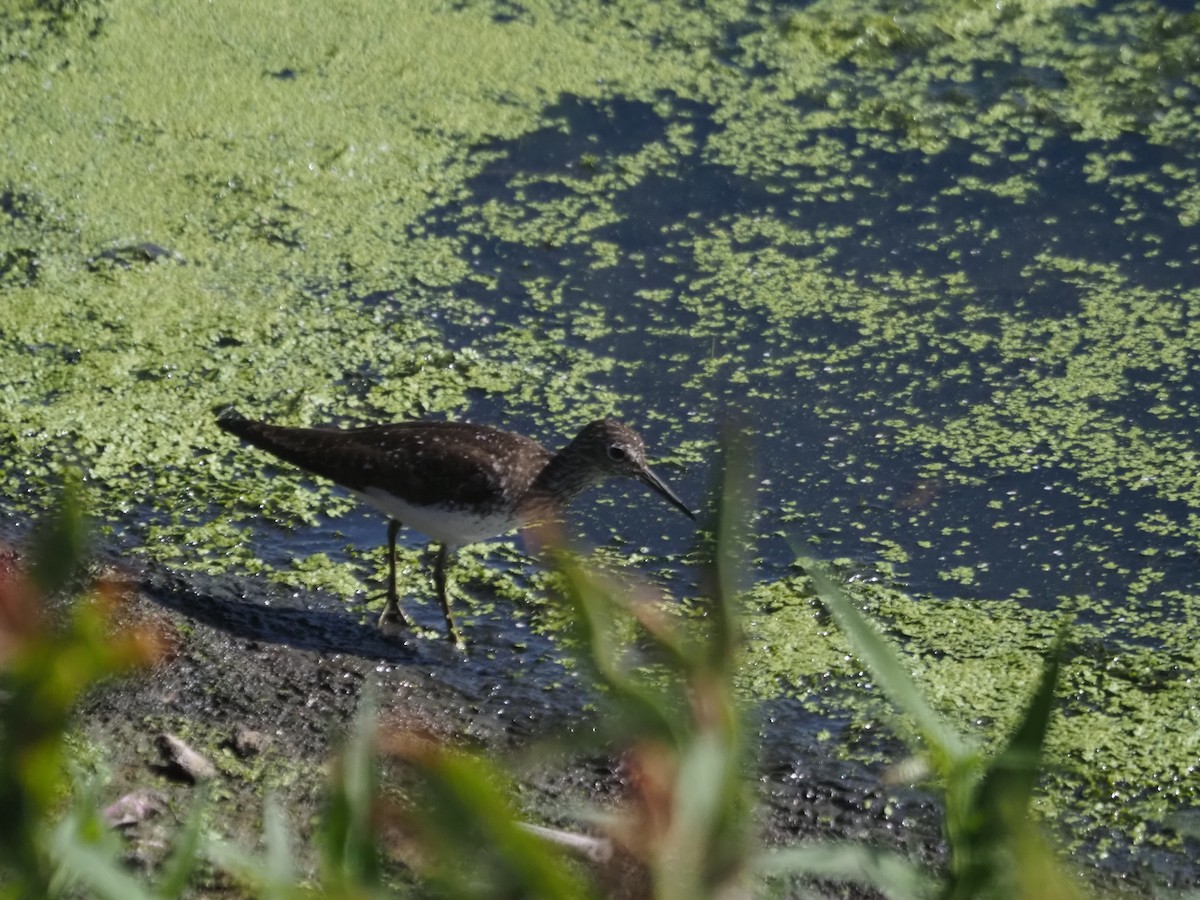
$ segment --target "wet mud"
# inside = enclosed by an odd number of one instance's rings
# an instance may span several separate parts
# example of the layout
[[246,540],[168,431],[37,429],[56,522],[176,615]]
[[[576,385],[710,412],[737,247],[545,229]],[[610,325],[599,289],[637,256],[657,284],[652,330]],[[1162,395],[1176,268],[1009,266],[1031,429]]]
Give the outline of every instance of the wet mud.
[[[80,706],[74,744],[99,786],[98,800],[120,811],[135,800],[155,813],[124,822],[130,863],[152,870],[164,858],[173,835],[202,793],[195,780],[165,758],[161,744],[167,734],[213,763],[218,773],[203,788],[212,830],[246,848],[260,846],[264,797],[273,796],[286,810],[302,869],[314,871],[313,838],[321,811],[328,769],[369,685],[373,689],[382,728],[409,730],[511,762],[519,805],[530,821],[580,831],[579,810],[612,807],[622,796],[620,748],[602,746],[597,738],[595,696],[563,662],[551,641],[477,618],[464,652],[433,636],[380,632],[370,611],[356,612],[336,599],[316,592],[293,592],[257,579],[181,572],[109,550],[98,553],[97,569],[124,582],[128,599],[113,627],[154,624],[169,636],[171,651],[151,669],[96,687]],[[770,846],[845,839],[901,852],[935,870],[946,863],[939,832],[940,808],[933,792],[887,784],[882,771],[832,757],[812,735],[813,723],[799,705],[780,699],[753,711],[760,742],[758,772],[762,842]],[[1125,867],[1116,859],[1093,875],[1140,896],[1156,886],[1192,884],[1190,871]],[[784,896],[874,897],[874,892],[852,886],[804,883],[788,888]],[[384,763],[383,789],[402,795],[405,773]],[[433,603],[413,610],[431,629],[440,616]],[[219,897],[230,887],[219,875],[204,889]],[[410,878],[397,860],[392,874],[400,883]]]

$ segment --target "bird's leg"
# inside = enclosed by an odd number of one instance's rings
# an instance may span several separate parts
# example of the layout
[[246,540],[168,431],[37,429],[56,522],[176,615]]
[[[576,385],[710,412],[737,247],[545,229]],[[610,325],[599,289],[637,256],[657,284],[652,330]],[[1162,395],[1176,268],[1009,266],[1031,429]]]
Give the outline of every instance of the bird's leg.
[[399,607],[396,574],[396,538],[402,523],[395,519],[390,519],[388,527],[388,548],[389,574],[386,604],[379,621],[379,627],[383,627],[395,619],[404,627],[411,627],[411,622]]
[[447,590],[447,581],[446,570],[449,554],[448,546],[443,543],[439,547],[435,565],[435,584],[440,602],[442,606],[447,628],[446,638],[460,647],[464,644],[452,617]]

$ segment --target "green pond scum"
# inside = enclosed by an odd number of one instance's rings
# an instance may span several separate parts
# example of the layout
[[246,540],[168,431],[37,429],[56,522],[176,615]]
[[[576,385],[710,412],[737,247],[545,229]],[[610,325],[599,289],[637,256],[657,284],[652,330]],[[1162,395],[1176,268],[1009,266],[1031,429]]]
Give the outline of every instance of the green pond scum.
[[[1074,617],[1042,806],[1079,830],[1170,843],[1169,813],[1197,803],[1200,460],[1196,444],[1200,285],[1200,15],[1148,2],[815,2],[796,9],[758,2],[481,3],[36,2],[9,0],[0,5],[0,500],[10,518],[36,514],[64,464],[82,468],[95,521],[129,547],[178,565],[253,573],[346,595],[382,569],[378,549],[329,534],[353,507],[348,498],[235,446],[212,425],[220,404],[295,423],[476,415],[521,421],[549,443],[598,415],[628,416],[654,435],[654,460],[703,468],[715,423],[736,411],[759,438],[763,541],[798,541],[873,570],[859,593],[902,646],[937,707],[982,735],[1005,733],[1064,616]],[[750,574],[745,690],[757,698],[786,693],[843,724],[828,734],[851,754],[860,731],[886,713],[780,554]],[[551,628],[519,581],[468,554],[460,577]],[[327,533],[272,564],[258,552],[270,523]],[[680,565],[650,549],[635,557],[641,571]],[[421,573],[416,549],[402,563]]]

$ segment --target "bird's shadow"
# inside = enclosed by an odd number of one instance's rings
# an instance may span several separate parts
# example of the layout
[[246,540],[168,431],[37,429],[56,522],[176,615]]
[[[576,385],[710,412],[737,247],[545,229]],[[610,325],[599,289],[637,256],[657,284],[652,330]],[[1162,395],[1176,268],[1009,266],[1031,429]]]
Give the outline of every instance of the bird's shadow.
[[506,622],[503,611],[470,619],[465,630],[466,648],[459,648],[443,637],[444,623],[439,606],[431,602],[409,602],[405,611],[418,622],[416,630],[393,625],[381,630],[377,625],[378,611],[357,607],[317,591],[297,590],[251,576],[215,575],[170,569],[150,561],[128,566],[141,594],[154,604],[240,640],[283,645],[296,650],[327,654],[345,654],[400,667],[419,666],[458,675],[450,680],[479,677],[511,667],[551,664],[555,677],[561,677],[561,665],[552,640]]

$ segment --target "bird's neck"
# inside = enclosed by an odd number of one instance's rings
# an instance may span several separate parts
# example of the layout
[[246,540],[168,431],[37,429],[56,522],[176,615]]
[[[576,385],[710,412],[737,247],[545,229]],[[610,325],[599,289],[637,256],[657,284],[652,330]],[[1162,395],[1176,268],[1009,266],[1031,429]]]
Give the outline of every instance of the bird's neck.
[[561,452],[551,458],[535,479],[526,496],[527,513],[538,518],[557,518],[574,497],[593,484],[604,479],[602,474],[572,454]]

